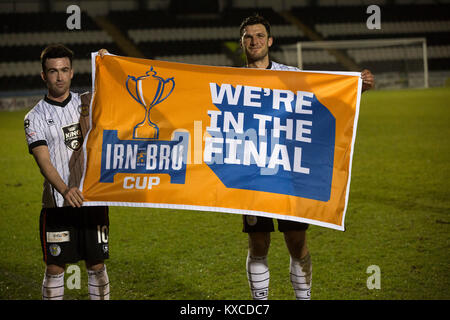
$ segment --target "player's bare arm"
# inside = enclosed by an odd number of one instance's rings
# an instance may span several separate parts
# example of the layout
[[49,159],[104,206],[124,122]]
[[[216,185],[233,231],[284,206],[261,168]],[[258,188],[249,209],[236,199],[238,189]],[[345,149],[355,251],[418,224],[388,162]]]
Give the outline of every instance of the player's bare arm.
[[56,169],[51,162],[50,158],[50,154],[47,146],[43,145],[42,146],[38,146],[32,149],[32,153],[39,167],[42,174],[47,180],[58,192],[62,194],[66,201],[73,207],[81,207],[84,199],[82,194],[80,190],[75,187],[69,188],[65,183],[61,177]]

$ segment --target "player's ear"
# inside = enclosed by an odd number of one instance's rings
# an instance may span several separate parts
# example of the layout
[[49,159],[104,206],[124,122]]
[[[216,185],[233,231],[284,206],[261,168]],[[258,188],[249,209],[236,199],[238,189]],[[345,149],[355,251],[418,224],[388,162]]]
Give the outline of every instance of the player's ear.
[[268,47],[271,47],[273,43],[273,37],[270,36],[268,39]]
[[41,71],[41,78],[45,83],[47,80],[46,75],[44,71]]

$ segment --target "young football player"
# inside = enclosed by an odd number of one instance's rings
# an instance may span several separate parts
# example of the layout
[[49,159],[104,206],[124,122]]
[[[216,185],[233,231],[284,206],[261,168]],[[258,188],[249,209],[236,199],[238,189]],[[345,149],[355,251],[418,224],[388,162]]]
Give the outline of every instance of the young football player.
[[41,77],[48,89],[47,93],[25,117],[24,124],[29,151],[33,156],[44,178],[42,201],[42,209],[40,215],[40,236],[43,258],[46,265],[42,287],[42,298],[51,300],[64,299],[64,275],[66,264],[84,260],[87,268],[89,297],[93,300],[109,299],[109,280],[104,260],[109,258],[109,243],[108,239],[109,221],[108,207],[83,207],[83,194],[79,189],[84,166],[83,141],[89,127],[89,112],[90,94],[81,95],[70,91],[74,71],[72,66],[73,52],[64,45],[58,44],[49,46],[42,51],[41,58],[42,68]]

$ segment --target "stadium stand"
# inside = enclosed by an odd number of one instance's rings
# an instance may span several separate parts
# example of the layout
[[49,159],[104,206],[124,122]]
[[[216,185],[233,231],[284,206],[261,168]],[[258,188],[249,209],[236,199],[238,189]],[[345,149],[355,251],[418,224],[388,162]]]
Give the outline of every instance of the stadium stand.
[[[251,14],[256,10],[240,9],[230,9],[220,13],[200,16],[173,15],[169,12],[151,12],[153,13],[135,11],[126,13],[114,12],[109,14],[109,19],[119,26],[135,44],[139,46],[145,57],[163,60],[215,65],[228,65],[241,64],[242,62],[236,63],[227,53],[226,42],[237,43],[239,38],[238,27],[243,17]],[[271,8],[265,8],[257,11],[269,18],[273,26],[273,31],[279,43],[296,41],[302,38],[302,32],[286,21]]]
[[[430,71],[450,74],[450,4],[436,4],[431,0],[424,4],[394,5],[397,1],[386,1],[382,6],[382,30],[369,30],[365,24],[368,16],[366,12],[367,5],[360,1],[347,0],[351,6],[336,6],[337,1],[329,1],[331,6],[326,5],[328,1],[298,1],[302,6],[295,6],[296,1],[289,1],[295,5],[281,11],[267,4],[258,6],[259,1],[247,1],[251,7],[233,5],[234,1],[228,1],[226,6],[219,6],[220,1],[208,1],[204,0],[192,2],[158,0],[151,6],[152,1],[136,1],[137,5],[121,9],[118,2],[104,0],[106,4],[105,14],[97,15],[82,10],[82,30],[68,30],[66,26],[67,14],[63,12],[12,12],[0,14],[2,24],[0,38],[0,95],[33,90],[42,90],[42,82],[39,76],[40,66],[37,58],[47,43],[62,42],[71,47],[75,53],[74,67],[78,73],[73,82],[73,87],[90,88],[90,53],[104,47],[117,55],[129,55],[154,59],[212,65],[237,66],[242,65],[238,41],[238,27],[243,17],[258,12],[271,20],[275,41],[272,51],[275,58],[283,59],[286,46],[291,46],[300,41],[426,37],[428,46]],[[384,53],[373,49],[364,55],[376,57],[367,67],[384,65],[380,58]],[[316,59],[324,58],[325,53],[321,53]],[[316,67],[326,70],[322,64]],[[169,4],[164,7],[161,3]]]
[[2,22],[2,32],[0,36],[0,92],[6,92],[10,93],[43,89],[43,84],[39,75],[41,68],[39,57],[42,50],[50,43],[63,43],[67,45],[75,52],[74,67],[77,71],[77,76],[73,81],[73,87],[89,87],[91,66],[90,59],[90,53],[102,47],[108,47],[113,52],[123,53],[114,43],[111,37],[104,31],[99,28],[90,16],[83,12],[81,18],[82,24],[82,31],[68,30],[66,24],[67,14],[56,12],[37,13],[0,13],[0,18]]
[[[366,25],[366,20],[369,15],[366,12],[367,6],[356,6],[346,7],[338,6],[316,7],[294,7],[291,11],[293,15],[317,33],[321,40],[351,40],[374,39],[426,38],[428,51],[428,65],[433,85],[442,85],[450,75],[450,4],[427,4],[393,5],[381,5],[381,29],[369,29]],[[400,55],[409,56],[417,55],[413,50],[402,52],[400,48],[394,49],[360,51],[364,55],[365,67],[380,70],[392,68],[396,65],[404,63],[404,59],[398,59]],[[329,60],[324,63],[312,64],[311,69],[333,69]]]

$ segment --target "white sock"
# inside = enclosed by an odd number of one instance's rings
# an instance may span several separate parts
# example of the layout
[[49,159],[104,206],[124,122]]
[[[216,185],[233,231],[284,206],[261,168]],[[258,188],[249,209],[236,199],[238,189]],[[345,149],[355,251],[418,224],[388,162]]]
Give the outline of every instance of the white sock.
[[247,276],[253,299],[256,300],[267,300],[268,298],[269,285],[270,275],[267,260],[267,256],[261,257],[253,257],[248,253],[246,264]]
[[90,300],[109,300],[110,295],[109,280],[108,275],[106,269],[106,265],[102,270],[94,271],[88,270],[88,288]]
[[291,257],[290,262],[290,279],[295,292],[296,298],[298,300],[311,300],[312,269],[312,265],[311,260],[309,253],[302,259],[296,259]]
[[42,286],[42,300],[63,300],[64,294],[64,271],[60,274],[56,275],[52,275],[45,272],[43,281]]

